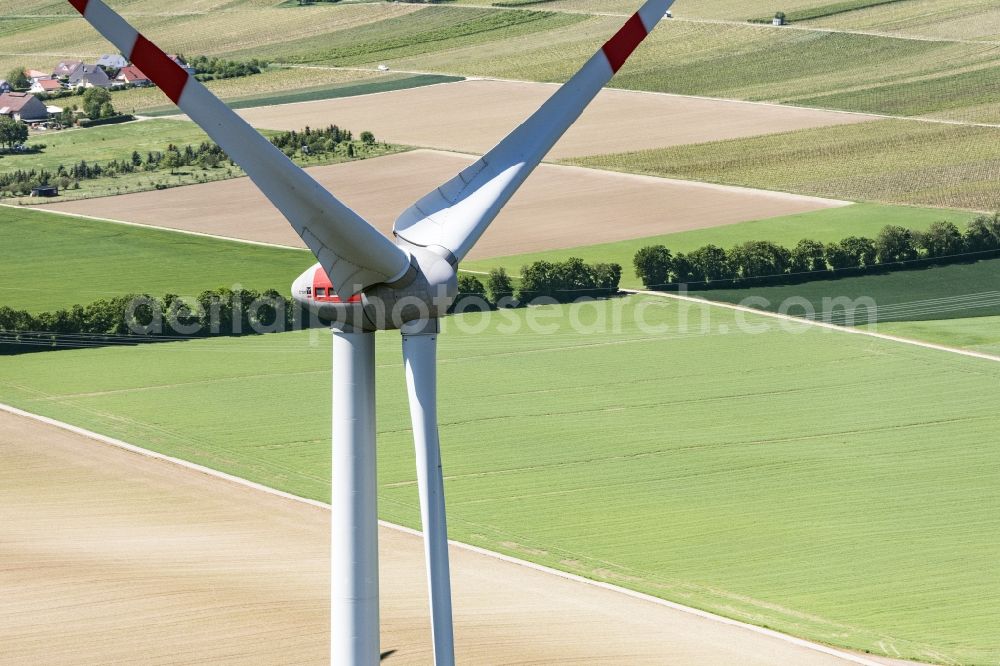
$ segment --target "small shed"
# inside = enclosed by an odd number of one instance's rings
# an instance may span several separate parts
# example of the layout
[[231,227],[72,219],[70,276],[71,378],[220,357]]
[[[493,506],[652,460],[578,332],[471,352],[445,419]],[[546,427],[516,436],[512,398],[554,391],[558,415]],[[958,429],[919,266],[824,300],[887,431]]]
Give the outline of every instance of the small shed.
[[53,185],[37,186],[31,190],[31,197],[53,197],[58,196],[58,187]]

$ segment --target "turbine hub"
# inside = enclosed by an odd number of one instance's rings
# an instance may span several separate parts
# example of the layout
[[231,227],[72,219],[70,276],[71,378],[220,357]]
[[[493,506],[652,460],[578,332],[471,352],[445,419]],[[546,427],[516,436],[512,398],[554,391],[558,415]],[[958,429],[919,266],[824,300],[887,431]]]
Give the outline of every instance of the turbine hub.
[[296,280],[292,288],[293,298],[323,322],[344,330],[363,331],[390,330],[405,328],[409,332],[436,330],[438,319],[447,313],[457,294],[457,277],[455,269],[449,261],[452,257],[447,250],[414,246],[405,246],[411,258],[411,270],[402,279],[391,285],[381,284],[373,285],[348,302],[342,302],[336,296],[328,277],[319,264],[314,265]]

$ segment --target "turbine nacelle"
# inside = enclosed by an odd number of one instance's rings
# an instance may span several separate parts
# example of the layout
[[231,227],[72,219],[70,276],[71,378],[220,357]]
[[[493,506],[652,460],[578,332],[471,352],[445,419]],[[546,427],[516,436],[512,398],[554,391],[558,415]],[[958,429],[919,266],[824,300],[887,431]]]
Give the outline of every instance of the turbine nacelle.
[[408,333],[420,332],[425,327],[436,329],[436,320],[445,315],[457,296],[457,277],[455,269],[449,261],[451,254],[442,248],[427,248],[407,245],[404,249],[410,257],[411,269],[404,278],[392,284],[380,283],[363,289],[344,301],[338,295],[338,290],[321,264],[315,264],[304,272],[292,283],[292,298],[321,321],[343,330],[367,331],[404,329]]

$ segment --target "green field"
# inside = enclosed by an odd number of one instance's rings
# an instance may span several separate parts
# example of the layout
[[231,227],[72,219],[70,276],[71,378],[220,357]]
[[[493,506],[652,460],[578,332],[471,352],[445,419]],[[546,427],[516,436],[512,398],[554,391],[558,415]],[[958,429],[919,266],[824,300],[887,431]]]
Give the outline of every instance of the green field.
[[571,164],[669,177],[745,186],[850,200],[991,211],[1000,209],[1000,128],[924,123],[902,120],[885,120],[853,125],[812,129],[748,138],[568,160]]
[[879,326],[879,332],[965,348],[977,351],[1000,355],[1000,316],[984,317],[962,318],[907,322],[888,322]]
[[[830,331],[786,332],[774,321],[747,314],[743,323],[764,328],[755,335],[740,332],[740,320],[727,310],[692,306],[682,314],[677,303],[649,296],[602,304],[610,321],[617,306],[623,323],[618,332],[591,334],[569,330],[570,311],[585,323],[595,320],[594,305],[507,311],[479,334],[465,332],[482,314],[449,320],[441,343],[441,416],[451,535],[460,540],[823,642],[937,662],[996,663],[1000,658],[993,611],[1000,584],[996,565],[1000,479],[995,457],[998,364]],[[8,358],[0,369],[0,401],[306,496],[329,498],[329,334],[312,331],[235,340],[219,339],[131,348],[54,352]],[[418,523],[410,436],[397,335],[379,336],[380,506],[382,518],[412,526]],[[528,317],[558,330],[547,336],[524,328]],[[634,325],[639,312],[648,326],[668,325],[668,333]],[[500,330],[513,322],[525,329],[515,335]]]
[[180,145],[196,145],[209,138],[196,124],[188,121],[163,119],[101,126],[91,128],[41,132],[32,134],[28,140],[29,144],[41,143],[47,147],[37,154],[9,154],[0,156],[0,169],[7,171],[15,170],[46,169],[54,172],[59,165],[69,166],[83,159],[89,163],[102,163],[112,160],[128,159],[135,150],[144,156],[148,151],[164,151],[169,144]]
[[132,293],[147,293],[158,297],[168,292],[186,296],[196,296],[204,290],[237,285],[261,291],[272,288],[283,294],[289,293],[291,282],[314,261],[307,251],[264,247],[169,232],[81,219],[60,215],[2,207],[0,211],[0,305],[40,312]]
[[908,0],[888,5],[870,8],[812,21],[807,24],[811,26],[861,30],[873,30],[894,34],[948,39],[983,40],[1000,41],[1000,13],[994,0],[950,0],[944,3],[939,0]]
[[[857,312],[856,324],[918,321],[962,318],[967,320],[963,327],[969,332],[974,328],[982,335],[988,335],[995,327],[994,317],[1000,315],[1000,259],[989,259],[971,263],[940,266],[881,274],[811,281],[803,284],[760,287],[714,289],[694,292],[699,297],[732,303],[742,303],[751,298],[766,299],[767,303],[757,302],[752,306],[773,311],[781,311],[782,307],[791,308],[786,314],[822,318],[824,299],[848,298],[853,301],[862,298],[872,298],[878,308],[877,315],[865,309]],[[845,323],[841,311],[831,313],[833,323]],[[959,339],[955,344],[964,346]]]
[[[321,99],[412,87],[438,82],[435,78],[395,73],[323,68],[280,68],[272,67],[257,75],[209,81],[205,85],[216,95],[232,106],[247,106],[254,101],[261,105]],[[151,110],[159,115],[180,113],[157,87],[112,90],[112,102],[119,111],[147,116]],[[64,107],[83,104],[79,96],[68,96],[51,101],[54,105]]]
[[[105,126],[34,133],[29,139],[28,144],[41,144],[46,147],[39,153],[9,154],[0,156],[0,168],[7,170],[47,170],[54,175],[61,164],[68,169],[81,160],[104,165],[110,160],[129,161],[134,150],[145,160],[147,152],[164,152],[171,143],[183,149],[187,145],[197,146],[210,138],[191,121],[172,119],[152,119]],[[93,179],[79,179],[79,188],[60,190],[60,200],[106,196],[241,177],[245,174],[240,168],[224,162],[216,167],[186,166],[173,171],[165,167],[146,172],[125,173]],[[304,157],[299,152],[293,159],[300,165],[313,166],[381,156],[401,151],[404,147],[379,143],[368,145],[354,140],[354,157],[348,157],[346,144],[341,144],[336,151]],[[41,204],[50,200],[25,197],[13,197],[6,200],[23,204]],[[266,136],[277,135],[278,131],[260,130]],[[366,128],[345,128],[359,134]]]
[[[438,75],[407,75],[397,74],[386,76],[377,80],[368,80],[296,89],[292,91],[279,91],[248,96],[240,95],[224,99],[230,107],[236,109],[313,101],[349,97],[461,81],[461,77]],[[177,114],[177,108],[170,106],[150,107],[143,115],[158,116]]]
[[427,53],[490,42],[501,43],[525,35],[536,35],[571,26],[585,20],[585,16],[572,14],[449,7],[431,7],[416,13],[365,24],[350,30],[341,30],[327,34],[286,40],[261,51],[256,47],[233,51],[235,57],[261,57],[273,61],[295,63],[316,63],[341,66],[369,64],[417,56]]
[[[858,11],[878,6],[904,1],[906,0],[839,0],[832,2],[823,2],[817,3],[812,6],[785,12],[784,23],[793,23],[824,18]],[[751,21],[762,23],[771,23],[775,14],[768,15],[755,18]]]
[[615,262],[623,266],[622,288],[642,288],[641,284],[633,269],[633,257],[640,247],[657,244],[665,245],[674,252],[689,252],[707,244],[713,244],[727,249],[740,243],[753,240],[767,240],[791,247],[804,238],[825,242],[837,241],[852,235],[874,237],[883,226],[889,224],[922,230],[935,221],[950,221],[963,228],[974,215],[962,211],[865,204],[848,206],[717,227],[675,233],[612,243],[598,244],[566,249],[463,262],[462,269],[484,272],[500,266],[513,275],[519,274],[521,267],[538,260],[560,261],[572,257],[580,257],[589,262]]

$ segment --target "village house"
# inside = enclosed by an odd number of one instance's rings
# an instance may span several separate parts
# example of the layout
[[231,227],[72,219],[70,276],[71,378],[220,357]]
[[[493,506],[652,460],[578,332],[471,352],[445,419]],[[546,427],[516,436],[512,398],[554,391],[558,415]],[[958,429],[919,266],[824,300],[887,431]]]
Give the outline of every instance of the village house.
[[48,114],[45,104],[36,97],[28,93],[17,93],[9,92],[0,95],[0,115],[5,115],[24,122],[36,122],[48,120]]
[[106,88],[111,88],[111,82],[104,70],[94,65],[84,64],[74,70],[73,74],[70,75],[68,82],[70,87],[78,87],[91,88],[93,87]]
[[122,56],[118,54],[112,54],[110,55],[103,55],[98,59],[96,64],[101,67],[108,69],[120,70],[128,65],[128,61]]
[[55,79],[48,78],[50,79],[39,79],[34,82],[28,91],[37,94],[58,92],[64,89],[61,82]]
[[12,87],[10,83],[6,80],[0,80],[0,93],[6,93],[11,91]]
[[115,81],[122,84],[126,84],[143,87],[152,85],[152,81],[137,67],[134,65],[129,65],[121,69],[116,78]]
[[33,84],[40,80],[51,79],[54,77],[50,73],[44,72],[38,70],[30,69],[26,69],[24,72],[25,75],[31,82]]
[[56,78],[67,78],[73,75],[77,69],[83,66],[83,62],[79,60],[67,60],[59,62],[53,71],[52,76]]

